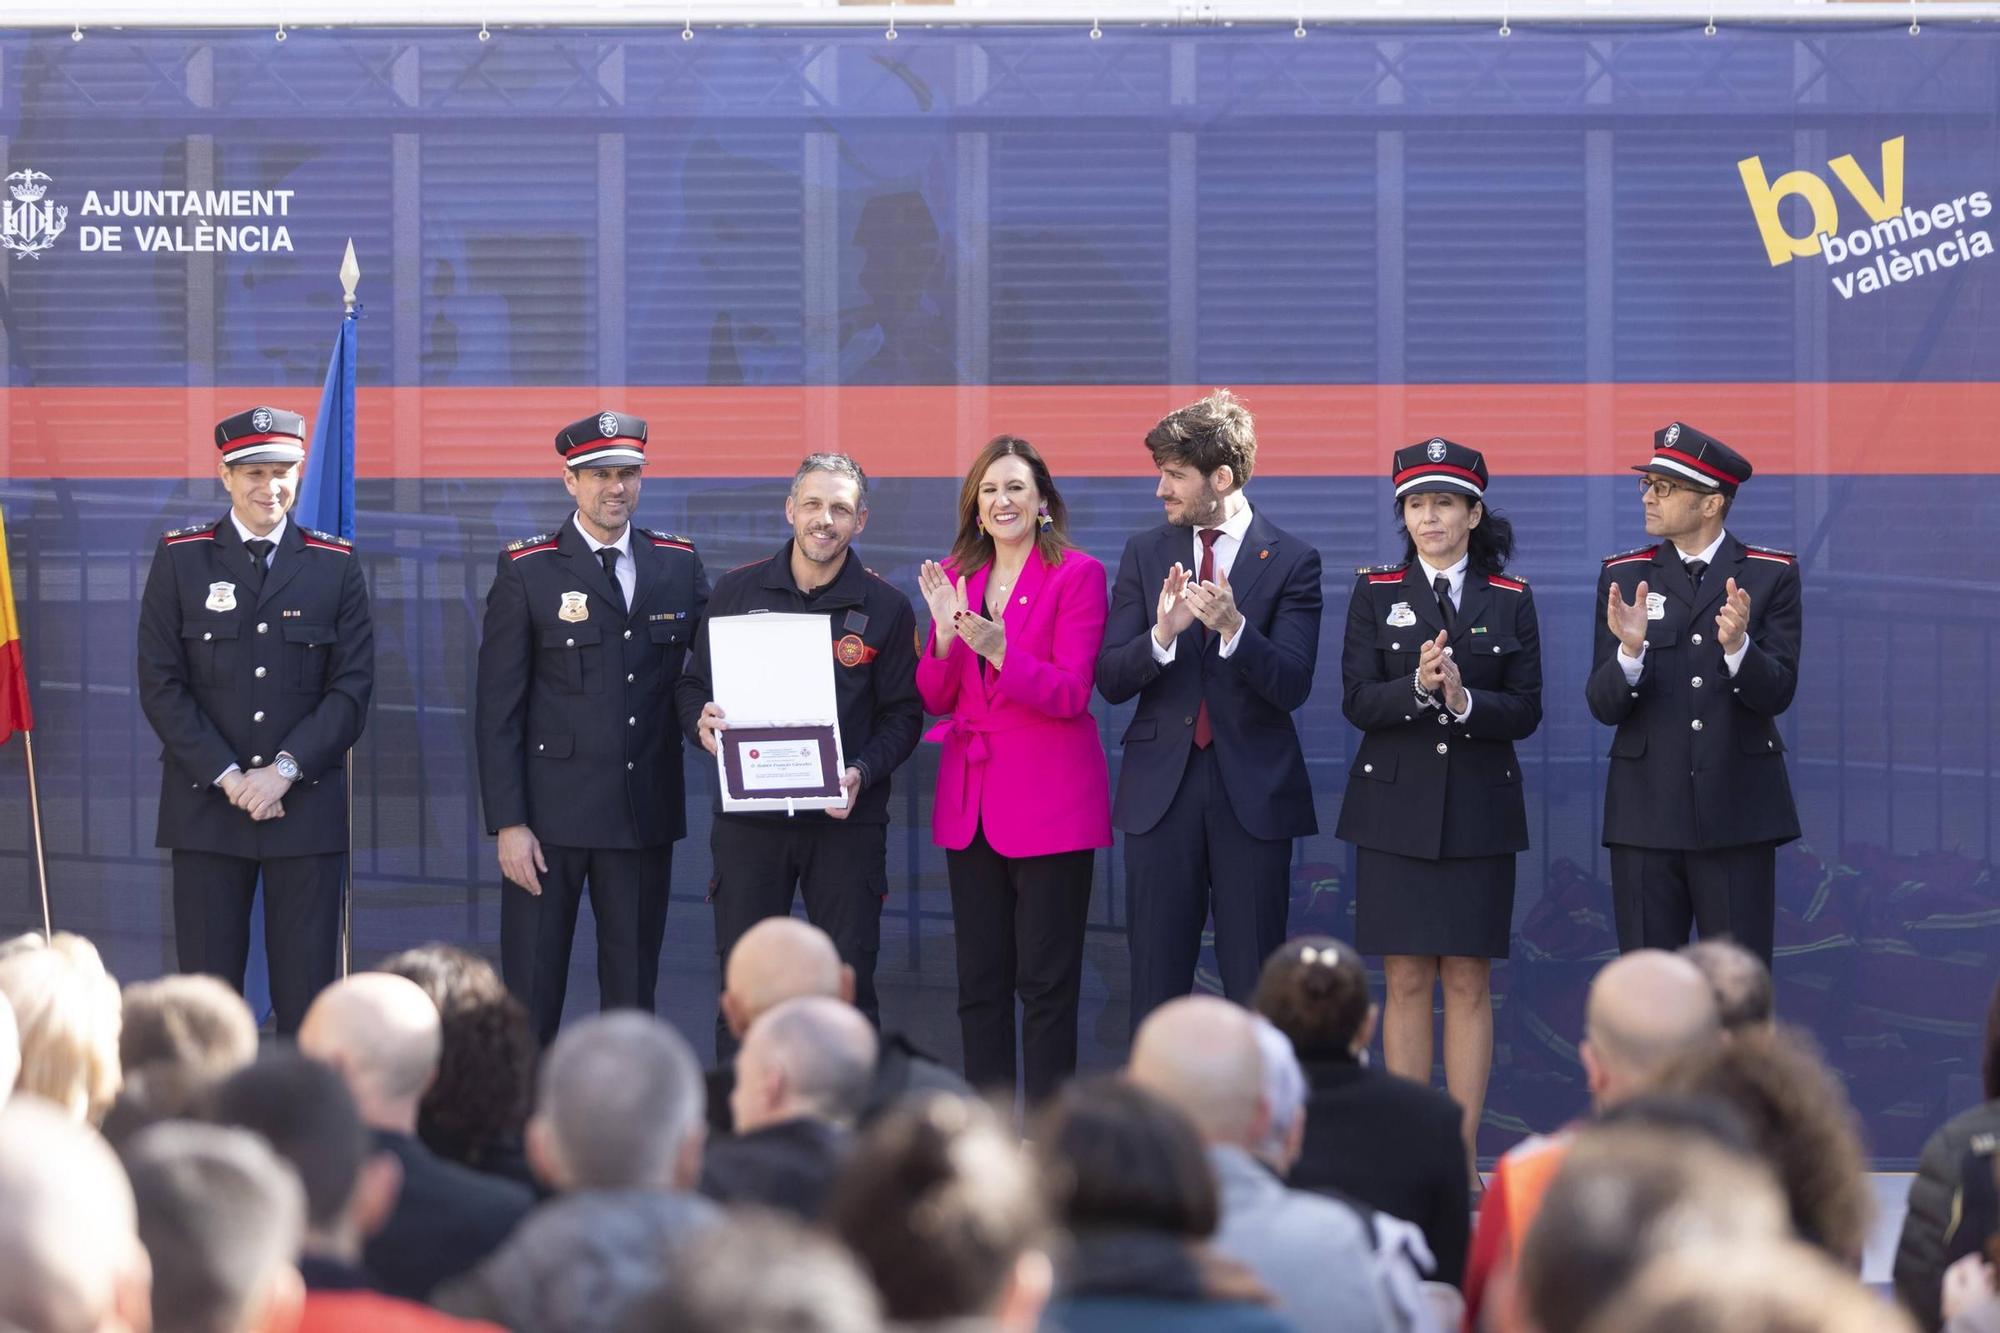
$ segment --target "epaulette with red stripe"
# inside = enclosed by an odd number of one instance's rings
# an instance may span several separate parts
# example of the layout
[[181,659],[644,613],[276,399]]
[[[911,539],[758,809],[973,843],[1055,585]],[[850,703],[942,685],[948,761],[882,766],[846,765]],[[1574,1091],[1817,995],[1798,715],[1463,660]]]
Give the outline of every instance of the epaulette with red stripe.
[[1798,559],[1794,553],[1774,548],[1756,546],[1745,543],[1745,556],[1790,565],[1796,565]]
[[1657,544],[1610,555],[1604,558],[1603,565],[1607,566],[1637,560],[1651,560],[1659,549]]
[[1407,562],[1381,565],[1358,567],[1356,571],[1357,575],[1366,576],[1370,584],[1400,583],[1407,569]]
[[345,555],[352,555],[352,542],[337,535],[316,530],[301,528],[301,534],[308,548],[330,550]]
[[547,532],[518,540],[507,545],[504,549],[511,559],[517,560],[525,555],[537,552],[555,550],[558,546],[558,532]]
[[1528,585],[1527,580],[1518,576],[1491,574],[1486,577],[1490,586],[1518,592],[1527,592]]
[[163,534],[163,542],[170,546],[196,541],[213,540],[219,522],[209,522],[168,531]]
[[656,548],[678,549],[692,553],[696,550],[691,539],[674,534],[661,532],[640,528],[639,531],[649,538]]

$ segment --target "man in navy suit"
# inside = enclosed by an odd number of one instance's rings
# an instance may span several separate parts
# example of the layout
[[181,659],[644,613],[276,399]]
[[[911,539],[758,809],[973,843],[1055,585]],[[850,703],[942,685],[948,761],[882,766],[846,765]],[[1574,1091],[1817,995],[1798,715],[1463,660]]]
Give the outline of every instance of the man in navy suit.
[[1319,553],[1253,510],[1242,490],[1252,475],[1256,446],[1251,414],[1225,390],[1165,416],[1145,437],[1156,467],[1166,523],[1129,539],[1122,556],[1096,675],[1099,691],[1113,704],[1140,697],[1128,730],[1112,822],[1124,832],[1134,1029],[1151,1009],[1191,990],[1205,918],[1213,911],[1217,957],[1227,997],[1248,1004],[1263,959],[1285,939],[1293,838],[1317,832],[1315,806],[1292,714],[1311,693],[1323,605]]

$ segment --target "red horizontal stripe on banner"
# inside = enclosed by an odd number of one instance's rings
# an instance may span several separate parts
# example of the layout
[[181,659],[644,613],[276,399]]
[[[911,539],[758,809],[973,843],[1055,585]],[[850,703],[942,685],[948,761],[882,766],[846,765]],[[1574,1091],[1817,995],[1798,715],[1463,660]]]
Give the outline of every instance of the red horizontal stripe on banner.
[[[1162,414],[1207,392],[1201,386],[1105,385],[1100,386],[371,388],[358,394],[358,472],[363,477],[554,477],[563,464],[552,448],[555,432],[583,412],[612,407],[650,421],[654,471],[690,477],[789,477],[805,452],[833,449],[849,452],[875,476],[956,476],[990,436],[1009,431],[1034,441],[1060,476],[1137,476],[1151,471],[1142,435]],[[1805,473],[1953,475],[2000,473],[2000,452],[1989,448],[1991,422],[2000,419],[2000,383],[1235,385],[1257,420],[1260,476],[1387,476],[1393,450],[1440,434],[1482,449],[1495,476],[1606,474],[1650,458],[1653,432],[1670,421],[1686,421],[1738,448],[1762,476]],[[208,476],[216,466],[213,423],[248,404],[270,400],[314,419],[318,390],[272,391],[268,388],[0,388],[0,473],[14,478]]]

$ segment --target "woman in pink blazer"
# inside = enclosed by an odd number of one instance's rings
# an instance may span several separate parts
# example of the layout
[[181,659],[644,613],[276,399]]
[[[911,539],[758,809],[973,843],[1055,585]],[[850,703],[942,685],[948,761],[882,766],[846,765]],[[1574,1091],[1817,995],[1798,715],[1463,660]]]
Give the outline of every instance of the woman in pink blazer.
[[977,1087],[1015,1086],[1015,996],[1020,996],[1025,1091],[1030,1105],[1054,1091],[1076,1067],[1079,987],[1095,849],[1111,845],[1107,762],[1089,700],[1108,605],[1104,567],[1067,541],[1065,508],[1044,461],[1026,440],[1001,435],[979,452],[961,488],[956,541],[946,561],[925,561],[918,580],[934,622],[916,677],[926,710],[946,717],[928,738],[943,741],[933,820],[934,841],[945,848],[953,907],[966,1078]]

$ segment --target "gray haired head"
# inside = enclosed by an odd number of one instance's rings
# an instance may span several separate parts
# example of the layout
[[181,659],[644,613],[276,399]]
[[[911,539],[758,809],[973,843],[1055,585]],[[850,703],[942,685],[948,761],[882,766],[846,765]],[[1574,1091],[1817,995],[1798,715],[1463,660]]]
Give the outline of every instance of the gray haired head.
[[706,1094],[699,1063],[685,1040],[654,1015],[628,1010],[594,1016],[564,1029],[543,1062],[535,1117],[544,1124],[572,1189],[664,1188],[673,1185],[677,1163],[690,1138],[705,1130]]
[[858,493],[857,512],[865,512],[868,507],[867,497],[868,485],[866,474],[857,462],[848,455],[831,452],[815,452],[806,456],[795,473],[790,493],[796,497],[800,482],[812,472],[828,472],[851,480],[856,484]]

